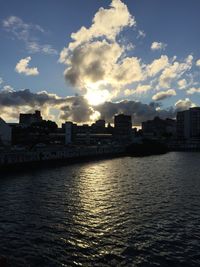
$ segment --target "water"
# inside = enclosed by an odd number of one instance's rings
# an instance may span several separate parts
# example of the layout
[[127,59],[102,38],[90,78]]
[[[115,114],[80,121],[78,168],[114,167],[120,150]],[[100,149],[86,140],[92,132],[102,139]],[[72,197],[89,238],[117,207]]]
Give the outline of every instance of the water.
[[137,158],[127,157],[73,165],[46,170],[34,171],[25,174],[5,176],[0,179],[0,255],[7,255],[12,266],[114,266],[200,266],[200,153],[170,153],[165,155]]

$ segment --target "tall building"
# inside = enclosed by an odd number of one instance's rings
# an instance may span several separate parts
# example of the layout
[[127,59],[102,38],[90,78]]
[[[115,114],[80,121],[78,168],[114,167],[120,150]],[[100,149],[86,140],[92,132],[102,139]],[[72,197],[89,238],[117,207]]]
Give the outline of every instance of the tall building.
[[11,139],[12,129],[4,120],[0,118],[0,146],[1,144],[6,145],[10,145],[11,143]]
[[71,122],[65,122],[65,144],[67,145],[72,143],[72,139],[73,135],[72,137],[73,123]]
[[117,141],[123,141],[121,142],[127,141],[127,142],[131,141],[132,135],[132,119],[130,115],[119,114],[114,117],[114,134]]
[[20,113],[19,121],[20,125],[25,126],[25,127],[29,126],[33,123],[41,122],[42,121],[42,117],[40,111],[36,110],[35,113],[31,114],[26,114]]
[[177,137],[180,139],[193,139],[200,138],[200,107],[193,107],[195,108],[191,108],[188,110],[182,111],[177,113]]

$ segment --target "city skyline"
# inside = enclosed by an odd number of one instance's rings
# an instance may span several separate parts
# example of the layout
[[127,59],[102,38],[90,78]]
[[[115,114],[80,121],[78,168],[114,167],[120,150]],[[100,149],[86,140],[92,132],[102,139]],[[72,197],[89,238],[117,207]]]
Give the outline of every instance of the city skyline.
[[177,111],[200,105],[197,97],[200,92],[199,80],[200,70],[200,54],[198,33],[194,25],[198,23],[198,8],[200,4],[196,2],[181,1],[181,6],[176,0],[176,3],[153,1],[124,1],[117,0],[109,1],[88,1],[88,5],[82,6],[80,0],[74,1],[60,1],[59,5],[53,1],[43,1],[38,8],[38,1],[29,3],[22,0],[17,3],[1,0],[0,31],[1,38],[0,51],[2,62],[0,72],[0,108],[3,119],[10,121],[16,121],[18,112],[30,112],[39,108],[45,116],[60,123],[66,120],[71,120],[78,123],[94,121],[103,116],[109,122],[114,114],[120,113],[131,114],[136,125],[140,126],[141,122],[156,116],[174,118]]

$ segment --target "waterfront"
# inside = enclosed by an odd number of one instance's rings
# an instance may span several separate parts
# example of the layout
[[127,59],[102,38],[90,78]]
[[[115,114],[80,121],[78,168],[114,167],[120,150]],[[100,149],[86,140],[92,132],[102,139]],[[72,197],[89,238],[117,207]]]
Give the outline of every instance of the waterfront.
[[163,266],[200,266],[199,254],[200,248],[200,177],[199,173],[200,153],[191,153],[173,152],[163,155],[137,158],[127,157],[98,161],[48,169],[38,170],[23,174],[2,176],[0,180],[0,255],[8,256],[11,266]]

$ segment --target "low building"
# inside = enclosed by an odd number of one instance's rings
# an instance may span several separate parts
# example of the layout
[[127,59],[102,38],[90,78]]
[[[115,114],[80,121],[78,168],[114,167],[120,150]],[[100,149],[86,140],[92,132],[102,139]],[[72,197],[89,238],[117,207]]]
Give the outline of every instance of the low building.
[[23,127],[27,127],[31,125],[33,123],[38,123],[42,121],[43,120],[41,114],[41,112],[37,110],[36,109],[35,113],[31,114],[31,113],[28,114],[20,113],[19,120],[19,124]]
[[12,129],[1,117],[0,120],[0,145],[9,145],[11,144],[12,134]]
[[151,138],[155,138],[168,137],[175,136],[176,132],[176,121],[172,119],[167,118],[165,120],[158,117],[156,117],[152,120],[150,120],[143,122],[142,123],[142,128],[143,136],[146,137]]

